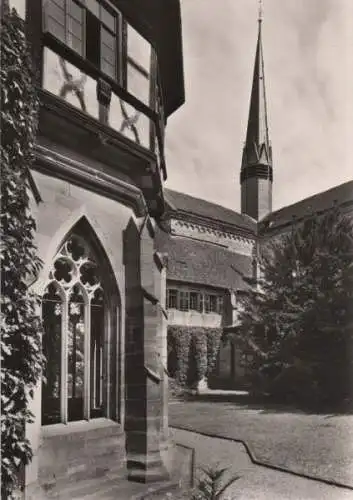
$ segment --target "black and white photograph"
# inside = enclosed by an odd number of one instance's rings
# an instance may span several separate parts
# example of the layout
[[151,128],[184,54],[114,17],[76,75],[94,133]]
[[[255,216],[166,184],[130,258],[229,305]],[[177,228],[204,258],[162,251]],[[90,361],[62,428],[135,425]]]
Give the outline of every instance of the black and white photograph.
[[0,87],[1,409],[1,500],[353,500],[353,159],[353,0],[0,0]]

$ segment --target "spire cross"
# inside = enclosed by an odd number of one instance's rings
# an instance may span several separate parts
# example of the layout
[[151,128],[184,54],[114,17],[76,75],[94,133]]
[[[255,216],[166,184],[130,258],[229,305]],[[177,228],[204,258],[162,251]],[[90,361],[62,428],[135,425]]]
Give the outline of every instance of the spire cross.
[[259,10],[258,19],[259,23],[261,23],[263,19],[263,1],[261,0],[259,0]]

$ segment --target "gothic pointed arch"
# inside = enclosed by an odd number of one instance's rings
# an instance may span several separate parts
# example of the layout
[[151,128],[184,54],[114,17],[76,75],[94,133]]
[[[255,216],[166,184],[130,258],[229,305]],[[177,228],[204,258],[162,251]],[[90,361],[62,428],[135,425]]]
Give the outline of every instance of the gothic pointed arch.
[[64,238],[51,262],[42,299],[43,337],[43,351],[46,361],[42,386],[42,425],[47,425],[103,417],[116,419],[118,415],[116,389],[118,384],[116,367],[120,320],[120,295],[108,257],[94,230],[85,217],[81,218]]

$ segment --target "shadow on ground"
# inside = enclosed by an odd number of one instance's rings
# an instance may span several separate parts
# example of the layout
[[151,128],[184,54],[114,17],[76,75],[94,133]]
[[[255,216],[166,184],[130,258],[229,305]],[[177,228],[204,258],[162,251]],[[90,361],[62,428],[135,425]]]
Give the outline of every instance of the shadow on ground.
[[293,413],[313,415],[325,415],[325,419],[342,415],[353,415],[353,405],[343,404],[334,406],[321,404],[308,404],[291,401],[282,401],[270,396],[262,395],[255,395],[247,393],[243,393],[244,391],[210,391],[206,393],[195,394],[185,393],[175,398],[174,400],[192,402],[200,402],[236,404],[239,409],[248,409],[257,410],[264,414],[269,413]]

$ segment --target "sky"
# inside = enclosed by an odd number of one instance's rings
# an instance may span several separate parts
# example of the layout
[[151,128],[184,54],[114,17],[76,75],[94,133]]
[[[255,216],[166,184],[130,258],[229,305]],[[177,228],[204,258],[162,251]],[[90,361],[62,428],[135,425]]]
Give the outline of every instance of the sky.
[[[270,138],[272,143],[274,179],[273,190],[273,210],[282,207],[346,181],[353,179],[353,164],[349,156],[349,147],[353,140],[353,0],[263,0],[264,21],[262,29]],[[166,153],[168,174],[167,187],[215,202],[240,211],[240,190],[239,177],[243,144],[245,139],[258,27],[258,0],[181,0],[186,102],[167,122]],[[11,5],[24,12],[25,0],[10,0]]]
[[[262,29],[270,137],[272,144],[274,161],[273,208],[277,209],[346,181],[353,179],[353,164],[349,155],[349,147],[353,139],[353,0],[264,0]],[[239,176],[243,143],[245,139],[257,35],[258,0],[181,0],[183,37],[186,102],[168,121],[166,142],[168,176],[167,187],[215,202],[240,211],[240,193]]]

